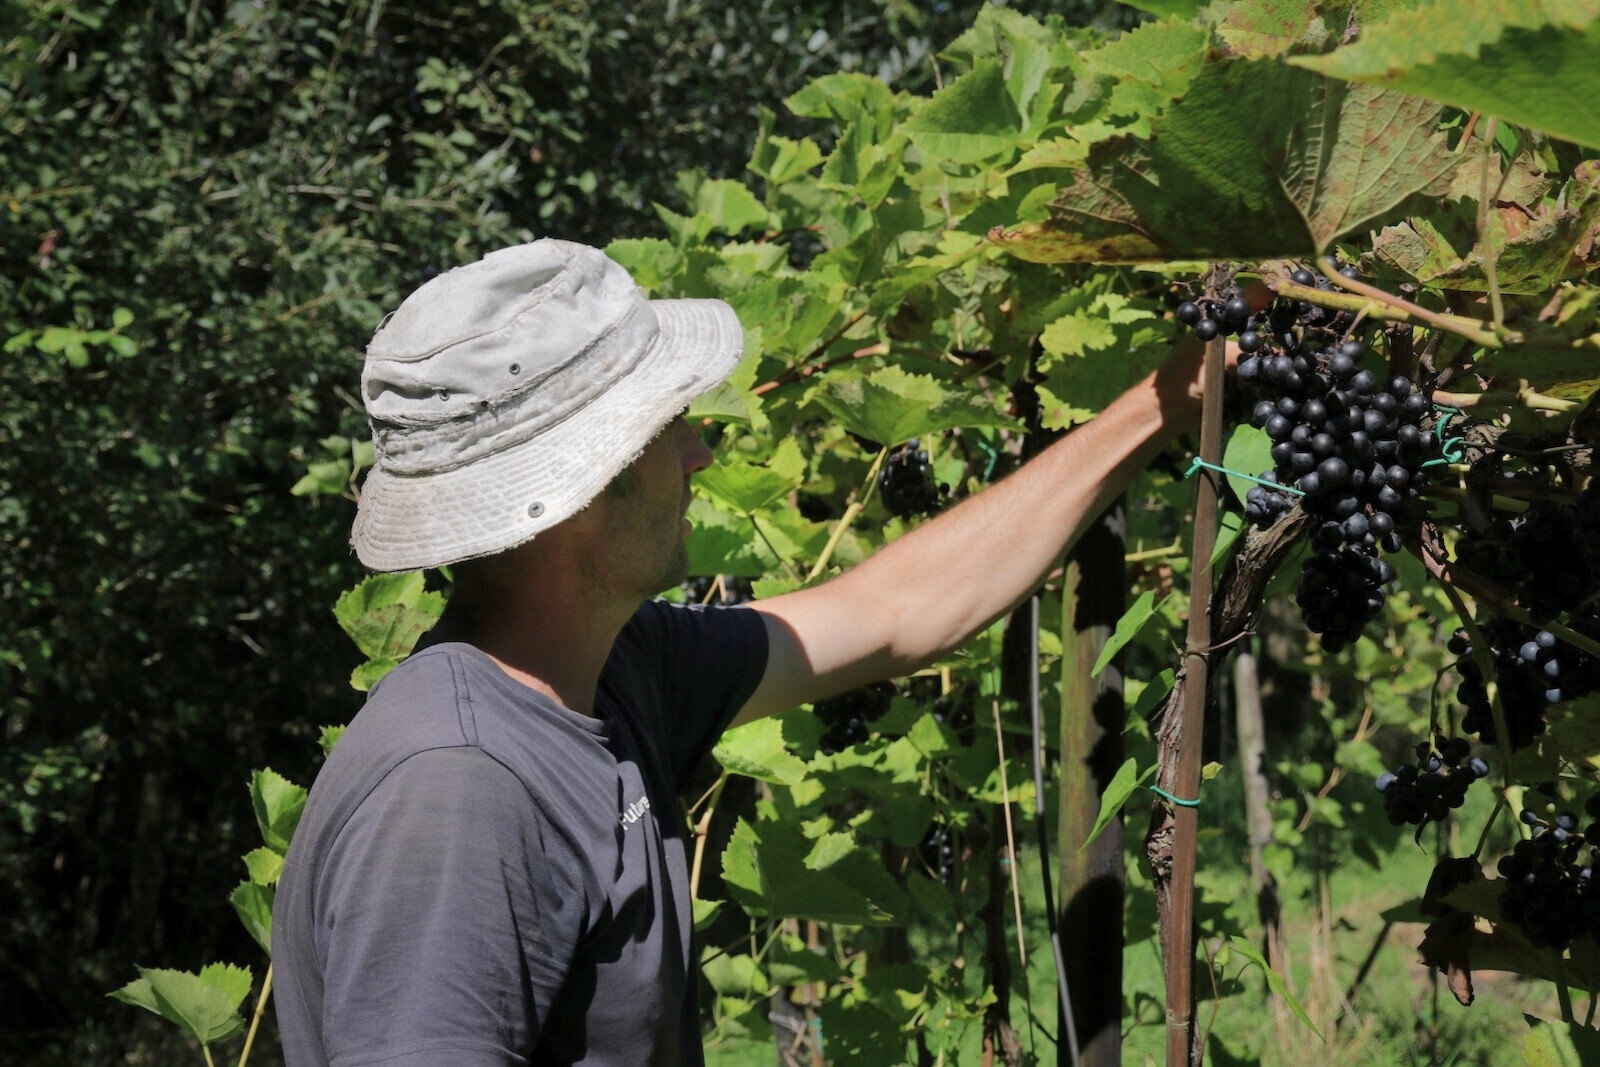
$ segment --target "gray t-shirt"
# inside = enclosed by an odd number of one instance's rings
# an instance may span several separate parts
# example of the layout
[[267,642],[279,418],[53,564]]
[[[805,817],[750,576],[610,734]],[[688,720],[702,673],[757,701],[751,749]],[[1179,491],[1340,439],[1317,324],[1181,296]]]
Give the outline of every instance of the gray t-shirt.
[[688,608],[649,601],[621,631],[600,678],[594,718],[578,714],[515,682],[470,644],[440,643],[410,656],[375,688],[319,773],[284,867],[274,909],[275,1003],[288,1065],[695,1064],[702,1063],[687,856],[690,836],[677,798],[688,776],[761,680],[768,647],[760,616],[744,608]]

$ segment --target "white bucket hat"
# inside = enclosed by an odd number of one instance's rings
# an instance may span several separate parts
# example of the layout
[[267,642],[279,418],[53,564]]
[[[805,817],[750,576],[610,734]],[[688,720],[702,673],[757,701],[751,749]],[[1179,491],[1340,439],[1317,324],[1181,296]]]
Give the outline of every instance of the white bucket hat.
[[689,401],[724,380],[742,356],[743,331],[731,306],[714,299],[648,300],[622,267],[593,247],[546,239],[501,250],[432,279],[413,293],[379,328],[368,347],[361,385],[375,443],[376,463],[362,487],[351,540],[362,563],[379,572],[433,567],[500,552],[525,542],[584,508]]

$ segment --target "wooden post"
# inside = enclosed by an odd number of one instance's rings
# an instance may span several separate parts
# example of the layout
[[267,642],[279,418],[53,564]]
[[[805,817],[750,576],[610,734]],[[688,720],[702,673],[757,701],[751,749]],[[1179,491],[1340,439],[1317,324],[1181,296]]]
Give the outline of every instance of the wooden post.
[[[1204,470],[1197,478],[1189,617],[1179,681],[1158,731],[1158,787],[1183,801],[1198,800],[1202,739],[1209,680],[1209,651],[1212,643],[1211,606],[1213,583],[1212,557],[1218,526],[1219,475]],[[1193,961],[1194,955],[1193,900],[1198,815],[1195,807],[1160,799],[1154,807],[1147,847],[1152,859],[1166,978],[1167,1067],[1188,1067],[1201,1061],[1194,1021]],[[1222,449],[1222,409],[1225,361],[1224,341],[1219,337],[1208,343],[1205,356],[1200,455],[1207,463],[1220,464]],[[1216,292],[1218,271],[1214,269],[1211,290]]]
[[[1060,741],[1061,763],[1057,847],[1060,893],[1059,923],[1083,1067],[1116,1067],[1120,1062],[1124,888],[1124,828],[1122,818],[1115,819],[1086,851],[1078,852],[1096,820],[1102,792],[1124,759],[1123,733],[1127,719],[1120,668],[1115,662],[1094,678],[1090,672],[1105,642],[1125,608],[1125,510],[1119,500],[1087,530],[1067,559],[1061,612]],[[1059,1042],[1057,1063],[1069,1063],[1067,1044]]]

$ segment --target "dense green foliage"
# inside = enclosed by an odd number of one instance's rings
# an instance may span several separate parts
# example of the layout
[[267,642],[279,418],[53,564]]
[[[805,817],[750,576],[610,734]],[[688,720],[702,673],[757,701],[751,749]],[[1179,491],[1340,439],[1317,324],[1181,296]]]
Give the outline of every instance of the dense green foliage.
[[[817,36],[833,11],[797,13],[784,38],[790,83],[736,15],[686,5],[687,26],[553,5],[487,6],[458,25],[393,12],[162,8],[135,32],[72,8],[33,12],[30,35],[6,51],[0,114],[15,190],[2,288],[18,403],[6,416],[6,537],[36,549],[6,562],[6,725],[19,766],[1,832],[24,844],[4,884],[22,897],[2,958],[48,937],[64,951],[27,971],[35,1019],[66,1008],[84,976],[101,991],[133,977],[130,965],[259,958],[244,936],[222,941],[216,908],[241,873],[213,859],[249,847],[242,793],[218,786],[217,767],[266,764],[309,782],[312,729],[349,713],[322,619],[353,574],[341,544],[359,429],[341,396],[378,311],[430,272],[533,230],[599,239],[653,293],[727,298],[745,323],[749,356],[728,386],[699,403],[720,459],[700,480],[690,549],[703,597],[751,583],[758,597],[828,578],[920,520],[917,511],[971,494],[1166,358],[1177,334],[1165,294],[1221,259],[1293,295],[1359,312],[1379,358],[1466,409],[1465,449],[1434,476],[1430,524],[1409,529],[1398,585],[1364,639],[1335,654],[1271,606],[1256,618],[1269,718],[1270,837],[1262,861],[1331,942],[1336,867],[1394,857],[1402,841],[1369,783],[1420,739],[1466,729],[1448,694],[1465,671],[1443,645],[1461,612],[1477,626],[1526,608],[1516,588],[1481,582],[1459,553],[1538,494],[1567,502],[1591,475],[1597,329],[1595,136],[1562,109],[1600,94],[1590,66],[1546,61],[1588,46],[1600,16],[1589,0],[1461,18],[1445,4],[1151,1],[1163,18],[1119,37],[990,6],[930,64],[903,35],[947,27],[895,7],[856,30]],[[694,815],[710,827],[699,902],[714,1045],[772,1041],[768,993],[780,986],[835,1062],[970,1061],[985,1035],[1003,1049],[1050,973],[1011,957],[1002,827],[1035,810],[1026,746],[1027,625],[1013,619],[925,675],[730,733]],[[1427,840],[1456,882],[1385,913],[1398,922],[1432,919],[1430,958],[1460,991],[1465,960],[1563,983],[1534,1013],[1573,1020],[1567,990],[1600,986],[1587,939],[1563,961],[1503,920],[1491,862],[1514,841],[1506,811],[1534,786],[1579,807],[1594,785],[1593,700],[1555,703],[1548,734],[1516,756],[1484,744],[1497,794]],[[1166,753],[1155,744],[1191,565],[1192,499],[1183,442],[1132,491],[1127,546],[1135,601],[1116,637],[1130,681],[1129,763],[1107,792],[1106,823]],[[1337,1046],[1331,995],[1302,1007],[1283,961],[1259,956],[1253,903],[1230,878],[1244,835],[1226,813],[1208,817],[1197,925],[1219,984],[1214,1056],[1269,1059],[1314,1037],[1229,1023],[1245,969]],[[368,582],[339,601],[338,619],[369,659],[352,680],[370,682],[438,607],[416,577]],[[234,969],[146,972],[121,995],[148,1008],[183,1000],[203,1041],[234,1031],[249,988]],[[256,775],[249,794],[262,836],[234,902],[254,935],[303,792],[276,774]],[[1050,737],[1074,709],[1049,694],[1069,671],[1059,582],[1049,586],[1039,634]],[[1287,268],[1332,252],[1381,287],[1364,297],[1296,287]],[[1152,871],[1131,855],[1125,933],[1131,946],[1156,934]],[[1160,1046],[1160,1003],[1125,985],[1130,1052]],[[1578,601],[1546,620],[1565,642],[1596,642],[1593,604]],[[1268,441],[1247,424],[1232,432],[1227,467],[1262,470]],[[940,489],[883,484],[920,448]],[[1507,67],[1504,93],[1463,83],[1472,56]],[[672,56],[713,55],[717,81],[664,73]],[[1217,558],[1255,550],[1234,506]],[[165,907],[168,923],[132,942],[102,938]],[[1557,1027],[1529,1033],[1530,1057],[1568,1040]],[[1269,598],[1293,589],[1293,564],[1266,587]],[[132,852],[162,833],[161,864]],[[1220,803],[1230,771],[1201,789]],[[848,56],[870,73],[829,71]]]
[[349,514],[339,501],[289,495],[308,469],[344,486],[351,441],[365,437],[355,390],[361,349],[385,309],[430,274],[536,232],[596,241],[657,226],[652,201],[671,201],[679,168],[737,169],[755,129],[758,105],[846,63],[925,81],[927,44],[971,20],[972,2],[939,13],[831,5],[475,3],[453,11],[392,6],[6,0],[0,14],[0,374],[0,717],[0,1000],[10,1005],[0,1055],[99,1059],[117,1056],[132,1015],[102,998],[134,962],[190,966],[250,951],[224,910],[248,822],[241,785],[264,762],[309,779],[317,723],[344,721],[356,705],[345,681],[359,657],[339,635],[328,606],[359,574],[346,546]]

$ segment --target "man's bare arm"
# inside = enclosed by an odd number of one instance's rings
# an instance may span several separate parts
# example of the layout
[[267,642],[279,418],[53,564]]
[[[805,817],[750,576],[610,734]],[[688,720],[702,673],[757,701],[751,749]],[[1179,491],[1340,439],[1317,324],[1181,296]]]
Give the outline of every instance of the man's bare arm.
[[1199,345],[1187,342],[1167,364],[1011,475],[895,541],[852,570],[827,583],[754,604],[767,626],[770,653],[763,681],[735,721],[735,725],[881,679],[909,674],[948,653],[1016,606],[1044,580],[1093,519],[1110,503],[1170,438],[1198,422]]

